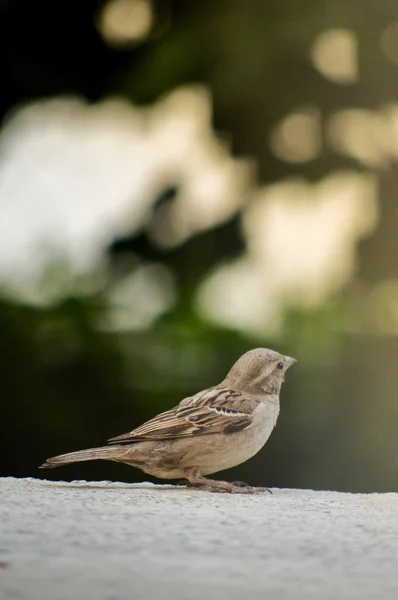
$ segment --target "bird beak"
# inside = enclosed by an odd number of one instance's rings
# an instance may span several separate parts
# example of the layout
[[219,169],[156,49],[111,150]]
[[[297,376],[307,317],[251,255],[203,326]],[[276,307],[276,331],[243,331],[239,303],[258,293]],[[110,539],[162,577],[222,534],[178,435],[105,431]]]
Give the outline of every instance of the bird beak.
[[286,368],[288,368],[294,364],[294,363],[298,361],[294,358],[287,356],[284,357],[284,362],[286,366]]

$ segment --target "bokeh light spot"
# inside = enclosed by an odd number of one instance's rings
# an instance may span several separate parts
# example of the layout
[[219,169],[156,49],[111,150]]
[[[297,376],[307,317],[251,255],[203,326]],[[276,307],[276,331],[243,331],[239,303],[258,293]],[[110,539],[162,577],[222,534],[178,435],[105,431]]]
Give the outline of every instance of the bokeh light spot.
[[314,41],[311,50],[311,58],[313,66],[326,78],[335,83],[340,84],[351,84],[356,82],[359,78],[358,67],[358,46],[357,35],[352,31],[348,29],[332,29],[323,32],[318,35]]
[[294,112],[290,114],[279,124],[275,128],[271,135],[270,143],[273,153],[278,157],[287,162],[296,163],[306,162],[315,159],[319,153],[321,145],[320,132],[320,119],[319,110],[313,107],[309,107]]
[[108,0],[101,12],[98,21],[98,29],[105,40],[111,45],[117,46],[134,44],[146,38],[151,28],[153,17],[152,8],[150,0]]

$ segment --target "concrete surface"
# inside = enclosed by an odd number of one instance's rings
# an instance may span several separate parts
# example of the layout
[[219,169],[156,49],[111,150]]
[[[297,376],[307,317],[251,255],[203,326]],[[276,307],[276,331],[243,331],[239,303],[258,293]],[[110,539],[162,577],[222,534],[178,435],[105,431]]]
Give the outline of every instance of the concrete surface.
[[0,600],[151,600],[242,599],[305,600],[398,599],[398,493],[361,495],[301,490],[274,490],[274,496],[267,494],[255,496],[215,494],[184,488],[146,484],[132,485],[103,482],[54,483],[31,479],[0,478]]

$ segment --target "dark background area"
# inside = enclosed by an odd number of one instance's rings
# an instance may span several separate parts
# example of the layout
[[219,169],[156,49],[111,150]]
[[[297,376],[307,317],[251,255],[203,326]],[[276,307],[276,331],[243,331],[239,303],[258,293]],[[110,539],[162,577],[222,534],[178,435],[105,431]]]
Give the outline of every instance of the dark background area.
[[[0,5],[0,110],[3,124],[0,139],[0,238],[21,225],[11,221],[4,203],[14,201],[1,190],[7,174],[5,163],[9,151],[7,132],[21,109],[56,98],[83,98],[89,110],[110,97],[122,97],[135,111],[148,110],[181,86],[204,86],[209,92],[211,111],[209,135],[220,141],[233,161],[250,159],[254,167],[240,206],[218,222],[205,224],[169,245],[158,242],[163,232],[177,224],[179,206],[190,199],[183,171],[166,171],[154,189],[145,220],[126,222],[119,233],[112,229],[101,251],[103,259],[101,284],[82,294],[80,283],[91,274],[70,274],[71,285],[49,302],[37,304],[0,277],[0,379],[1,385],[0,476],[139,481],[148,477],[130,467],[102,462],[84,463],[42,473],[36,469],[48,456],[101,444],[109,438],[125,432],[191,394],[219,382],[242,352],[257,346],[270,347],[298,358],[282,389],[280,422],[263,452],[226,476],[271,486],[323,488],[353,491],[398,491],[397,425],[398,421],[398,234],[397,171],[398,141],[393,118],[398,106],[398,8],[394,0],[314,0],[178,2],[157,1],[149,4],[152,22],[142,36],[107,38],[101,25],[111,4],[122,0],[57,2],[4,0]],[[279,316],[257,327],[248,319],[209,317],[197,302],[203,285],[214,273],[251,255],[255,243],[246,220],[264,186],[291,184],[299,180],[307,185],[309,208],[299,193],[286,200],[286,240],[281,239],[277,269],[262,266],[260,292],[246,295],[246,314],[263,302],[261,290],[277,289],[283,273],[298,273],[293,286],[274,296]],[[105,328],[112,307],[109,298],[114,288],[146,265],[156,265],[173,278],[174,300],[144,327]],[[374,206],[360,196],[352,218],[338,197],[348,175],[373,184]],[[329,193],[330,217],[308,220],[324,200],[315,193],[334,176],[342,185]],[[314,44],[327,32],[342,32],[342,42],[317,62]],[[62,267],[57,253],[48,252],[46,278],[55,290]],[[237,279],[224,296],[226,316],[230,314],[229,303],[244,284],[251,263],[242,262],[242,283]],[[297,266],[287,248],[290,238],[307,238],[306,251],[296,253]],[[22,208],[25,223],[41,199],[31,187],[23,193],[36,199]],[[305,261],[319,254],[318,278],[306,278]],[[348,265],[346,275],[333,283],[332,253],[336,264]],[[328,291],[304,303],[305,291],[323,287]],[[286,125],[285,118],[294,113],[304,114],[304,121]],[[264,245],[275,230],[271,221],[263,227]],[[43,161],[43,177],[51,174],[53,155]],[[323,256],[317,241],[330,239],[330,251]],[[13,145],[25,145],[23,129],[13,137]],[[66,152],[54,159],[65,162],[71,159]],[[15,165],[23,180],[25,163]],[[132,9],[147,0],[131,0]],[[341,127],[335,115],[346,117]],[[265,194],[264,203],[275,201]],[[369,220],[369,227],[356,225]]]

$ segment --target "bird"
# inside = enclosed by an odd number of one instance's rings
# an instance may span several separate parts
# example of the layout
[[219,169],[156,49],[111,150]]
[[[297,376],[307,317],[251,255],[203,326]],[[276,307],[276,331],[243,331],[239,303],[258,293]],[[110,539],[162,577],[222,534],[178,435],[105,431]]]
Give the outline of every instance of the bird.
[[81,450],[48,458],[39,468],[52,468],[77,462],[101,459],[128,464],[160,479],[183,480],[190,486],[213,492],[236,493],[254,493],[271,490],[267,488],[254,487],[238,482],[230,482],[211,479],[206,476],[237,466],[254,456],[266,443],[276,424],[280,409],[279,394],[287,370],[297,360],[266,348],[255,348],[245,353],[235,362],[225,378],[221,383],[184,399],[174,408],[161,413],[130,432],[109,439],[106,446]]

